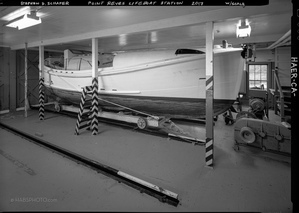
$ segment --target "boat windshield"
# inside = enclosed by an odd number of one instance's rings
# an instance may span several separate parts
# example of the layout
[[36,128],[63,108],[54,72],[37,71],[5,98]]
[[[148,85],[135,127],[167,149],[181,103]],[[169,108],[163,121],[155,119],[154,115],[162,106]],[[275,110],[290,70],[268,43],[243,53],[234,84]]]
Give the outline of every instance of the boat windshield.
[[82,58],[80,63],[79,64],[79,70],[88,70],[92,68],[92,62],[86,59]]
[[176,55],[181,54],[205,54],[205,52],[199,50],[189,49],[177,49],[175,53]]
[[62,57],[50,57],[44,60],[44,65],[55,69],[60,69],[64,68],[64,62]]
[[86,58],[82,58],[78,57],[76,58],[72,58],[69,60],[67,69],[72,70],[88,70],[92,68],[92,64],[91,60],[90,60]]
[[[78,57],[74,57],[69,60],[67,69],[72,70],[88,70],[92,69],[92,60],[91,56],[76,56]],[[110,67],[112,66],[113,58],[114,56],[110,54],[102,54],[104,55],[99,55],[98,66],[99,68]]]

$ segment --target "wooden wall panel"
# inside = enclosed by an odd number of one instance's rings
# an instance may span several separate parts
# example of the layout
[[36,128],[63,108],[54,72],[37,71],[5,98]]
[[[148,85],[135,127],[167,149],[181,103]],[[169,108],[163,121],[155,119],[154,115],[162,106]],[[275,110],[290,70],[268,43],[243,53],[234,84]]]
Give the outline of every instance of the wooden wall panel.
[[10,106],[9,107],[10,111],[15,111],[16,109],[16,102],[17,98],[16,91],[16,81],[17,83],[16,74],[16,50],[10,50],[9,55],[10,55],[9,68],[10,72],[9,81],[9,102]]
[[[39,103],[38,100],[39,93],[38,88],[39,90],[38,82],[39,84],[39,51],[37,50],[27,50],[27,55],[28,59],[27,64],[28,86],[27,84],[28,90],[27,92],[28,96],[28,100],[30,105],[35,105]],[[18,50],[16,54],[16,71],[17,69],[16,75],[17,81],[16,85],[17,93],[17,108],[22,107],[24,107],[24,103],[25,99],[24,97],[25,93],[24,89],[25,75],[24,77],[25,69],[25,50]],[[62,53],[55,53],[45,52],[45,58],[49,57],[49,55],[54,56],[60,56],[64,54]]]
[[8,110],[9,108],[9,71],[10,73],[9,66],[9,54],[10,48],[0,47],[0,111]]
[[278,47],[277,49],[276,47],[275,62],[275,67],[276,65],[279,69],[278,71],[278,75],[281,85],[282,86],[290,86],[291,82],[291,74],[290,70],[291,66],[291,48],[289,47]]
[[[28,100],[30,105],[38,104],[38,90],[39,70],[38,66],[39,62],[39,55],[38,51],[34,51],[28,50],[28,63],[27,61],[28,67],[27,71],[28,75]],[[25,91],[24,92],[25,74],[25,50],[19,50],[16,55],[17,59],[16,61],[17,63],[17,70],[16,74],[17,80],[17,108],[22,107],[24,107],[24,103],[25,99],[24,95]]]

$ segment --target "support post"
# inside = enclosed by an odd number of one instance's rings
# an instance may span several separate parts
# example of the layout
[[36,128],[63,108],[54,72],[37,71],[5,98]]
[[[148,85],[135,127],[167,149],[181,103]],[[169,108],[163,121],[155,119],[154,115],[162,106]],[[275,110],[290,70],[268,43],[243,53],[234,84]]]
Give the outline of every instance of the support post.
[[16,51],[14,50],[10,50],[10,54],[9,68],[10,72],[9,79],[9,104],[10,102],[9,110],[12,111],[16,111],[17,90],[17,83],[16,78],[17,80],[16,73]]
[[98,39],[96,38],[92,38],[92,122],[91,120],[92,135],[97,135],[98,133]]
[[44,120],[44,46],[39,46],[39,120]]
[[213,108],[214,90],[214,84],[213,55],[213,50],[214,34],[213,30],[214,26],[213,22],[207,22],[206,25],[206,145],[205,143],[206,154],[205,156],[206,166],[210,168],[213,168],[214,160],[213,156],[214,152],[213,145],[214,147],[214,131],[213,122],[214,112]]
[[28,76],[27,71],[27,66],[28,68],[27,62],[28,64],[27,59],[28,56],[27,51],[27,43],[25,43],[25,70],[24,74],[25,76],[24,91],[24,114],[25,112],[24,116],[27,117],[28,102],[27,91]]

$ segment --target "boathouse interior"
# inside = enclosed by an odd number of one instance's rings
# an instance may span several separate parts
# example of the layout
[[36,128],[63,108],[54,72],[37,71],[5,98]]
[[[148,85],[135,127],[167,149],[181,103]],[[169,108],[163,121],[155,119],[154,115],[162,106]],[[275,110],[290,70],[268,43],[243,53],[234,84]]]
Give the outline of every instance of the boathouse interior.
[[[137,1],[131,2],[119,1],[84,1],[74,3],[67,1],[44,2],[16,1],[12,3],[0,1],[0,202],[0,211],[59,211],[178,212],[295,212],[296,185],[292,152],[296,135],[290,131],[296,120],[295,116],[297,87],[297,67],[298,58],[294,57],[294,40],[298,35],[298,26],[291,22],[299,23],[294,1],[288,0],[256,1],[230,2],[231,6],[227,6],[225,1],[220,1],[215,5],[194,1]],[[145,109],[135,109],[114,103],[113,111],[102,108],[100,100],[106,102],[103,89],[98,86],[101,80],[97,69],[113,69],[114,58],[124,53],[137,53],[141,55],[148,51],[170,50],[174,50],[173,55],[185,57],[191,54],[203,56],[203,78],[196,79],[203,84],[204,101],[203,118],[185,119],[163,117],[147,111],[150,106],[147,102],[142,103]],[[218,103],[216,97],[217,81],[216,70],[216,50],[225,51],[234,48],[239,50],[238,56],[244,65],[238,71],[242,73],[239,89],[229,108],[217,115],[213,114],[213,108]],[[64,102],[59,95],[72,99],[75,95],[64,91],[48,94],[44,86],[49,83],[48,91],[57,91],[51,87],[51,79],[44,81],[43,76],[69,75],[69,71],[73,73],[79,62],[82,70],[92,76],[90,84],[78,92],[78,105]],[[22,19],[29,14],[41,23],[28,27],[10,25],[13,21]],[[91,61],[73,58],[74,64],[67,66],[64,58],[80,55],[90,57]],[[44,70],[52,58],[61,58],[60,62],[55,61],[50,68],[62,71]],[[81,125],[85,109],[90,113],[85,126]],[[126,67],[137,62],[127,56],[128,61],[118,66]],[[174,78],[170,76],[158,82],[167,86]],[[91,101],[91,108],[83,108],[87,95]],[[237,29],[252,29],[244,35],[239,35]],[[146,100],[129,99],[136,106]],[[130,82],[143,81],[142,73],[140,79],[131,77]],[[69,83],[59,77],[62,87]],[[187,110],[187,104],[182,101],[181,107]],[[233,60],[226,60],[224,64],[230,64]],[[151,61],[151,55],[144,60]],[[111,89],[113,93],[122,92]]]

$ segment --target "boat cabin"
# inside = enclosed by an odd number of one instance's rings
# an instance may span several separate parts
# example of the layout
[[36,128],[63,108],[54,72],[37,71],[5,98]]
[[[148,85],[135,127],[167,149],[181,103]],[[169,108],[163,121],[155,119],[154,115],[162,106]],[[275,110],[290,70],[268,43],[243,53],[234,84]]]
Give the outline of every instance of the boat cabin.
[[[178,57],[178,56],[198,54],[206,54],[202,51],[193,49],[177,49],[175,50],[171,50],[159,51],[155,50],[149,51],[145,51],[140,54],[140,52],[133,52],[135,51],[120,54],[108,53],[99,53],[98,58],[98,67],[101,68],[110,67],[121,68],[130,66],[134,66],[155,61],[160,61],[167,60]],[[92,70],[92,54],[86,51],[70,50],[68,49],[64,51],[64,57],[58,58],[49,58],[45,60],[45,65],[52,68],[56,69],[73,70]]]

